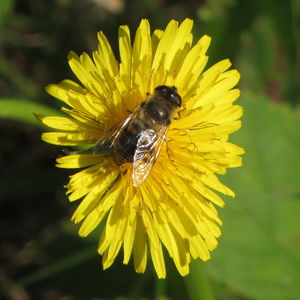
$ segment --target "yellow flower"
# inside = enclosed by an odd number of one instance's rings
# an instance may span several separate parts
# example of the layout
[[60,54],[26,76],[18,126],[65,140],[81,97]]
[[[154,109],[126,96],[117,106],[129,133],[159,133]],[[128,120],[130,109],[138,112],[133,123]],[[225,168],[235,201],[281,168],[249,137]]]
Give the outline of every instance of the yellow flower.
[[142,20],[138,28],[132,46],[129,28],[123,25],[119,29],[119,49],[120,63],[116,60],[110,45],[102,32],[98,33],[99,46],[91,58],[84,52],[80,57],[71,51],[68,58],[70,67],[82,85],[66,79],[58,84],[52,84],[47,87],[48,93],[66,103],[67,107],[61,108],[69,117],[49,117],[39,116],[40,120],[55,131],[43,133],[42,139],[49,143],[66,146],[95,145],[102,136],[125,119],[156,87],[162,85],[175,86],[182,99],[182,104],[170,126],[165,141],[149,175],[141,185],[134,187],[132,183],[132,163],[118,165],[111,154],[89,153],[74,154],[58,158],[57,166],[63,168],[83,168],[71,178],[66,190],[70,201],[82,199],[72,218],[75,223],[81,222],[79,234],[84,237],[93,231],[101,222],[105,222],[97,252],[102,255],[104,270],[112,265],[121,248],[124,254],[123,264],[127,264],[132,254],[136,272],[145,272],[149,250],[158,278],[164,278],[166,274],[163,250],[172,258],[180,274],[184,276],[188,274],[191,259],[201,258],[204,262],[210,258],[210,251],[216,247],[221,223],[214,205],[223,207],[224,202],[212,189],[227,195],[235,196],[231,190],[219,182],[215,174],[225,174],[226,168],[240,166],[242,149],[228,141],[228,136],[240,127],[241,107],[232,103],[240,96],[239,90],[232,88],[238,83],[240,76],[237,70],[228,70],[231,65],[230,60],[223,60],[203,72],[208,58],[205,54],[211,39],[206,35],[193,45],[193,36],[191,32],[193,23],[189,18],[179,25],[175,20],[170,21],[165,30],[156,30],[151,34],[148,20]]

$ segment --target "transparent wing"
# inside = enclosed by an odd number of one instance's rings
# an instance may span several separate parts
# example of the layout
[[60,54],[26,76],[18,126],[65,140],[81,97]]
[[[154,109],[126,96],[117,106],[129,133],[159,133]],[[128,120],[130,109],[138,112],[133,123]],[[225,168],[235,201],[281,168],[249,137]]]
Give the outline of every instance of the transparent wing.
[[133,160],[133,170],[132,174],[133,186],[137,187],[138,186],[143,183],[150,173],[151,169],[159,154],[162,145],[167,133],[168,127],[164,126],[157,132],[153,131],[155,130],[149,129],[145,130],[141,135],[137,143],[137,145]]
[[115,140],[117,139],[120,134],[122,129],[130,124],[133,120],[139,111],[141,106],[141,104],[132,112],[131,112],[127,118],[116,126],[107,131],[96,143],[93,149],[95,154],[107,154],[111,152],[113,148]]
[[132,119],[133,118],[130,114],[126,119],[116,126],[107,131],[101,138],[99,138],[95,145],[92,151],[96,154],[107,154],[111,152],[113,148],[114,143],[120,133],[122,128],[123,128],[129,124]]

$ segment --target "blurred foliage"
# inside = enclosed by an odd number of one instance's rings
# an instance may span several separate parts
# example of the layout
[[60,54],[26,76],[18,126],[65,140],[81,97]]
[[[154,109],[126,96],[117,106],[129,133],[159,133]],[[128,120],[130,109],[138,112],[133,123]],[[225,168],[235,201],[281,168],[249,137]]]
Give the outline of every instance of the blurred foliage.
[[8,98],[0,98],[0,105],[1,108],[0,113],[0,117],[5,118],[13,119],[19,121],[25,122],[36,126],[44,128],[40,122],[35,118],[34,113],[37,113],[45,115],[58,115],[63,114],[54,109],[42,104],[24,100]]
[[300,143],[298,131],[300,127],[300,112],[298,108],[294,113],[288,106],[276,106],[263,96],[249,93],[242,98],[242,102],[245,112],[243,122],[243,127],[235,136],[234,140],[240,143],[245,147],[244,164],[242,170],[231,170],[224,180],[228,185],[234,187],[238,199],[228,201],[228,206],[220,212],[224,225],[219,247],[214,254],[214,258],[207,265],[208,270],[217,278],[241,294],[246,295],[254,299],[297,299],[300,294],[300,280],[299,276],[300,260],[300,225],[299,221],[300,203],[300,187],[299,183],[300,173],[299,163],[300,153]]
[[[56,0],[44,1],[0,0],[0,154],[1,179],[0,212],[0,268],[1,296],[11,299],[222,299],[298,299],[300,294],[299,270],[300,266],[300,228],[298,220],[300,205],[299,109],[300,93],[300,0],[190,0],[186,1],[174,0]],[[66,56],[70,50],[89,53],[97,47],[96,32],[102,30],[111,42],[117,55],[117,31],[119,25],[126,24],[134,31],[142,18],[150,18],[152,28],[163,28],[172,17],[180,21],[187,17],[195,20],[195,40],[205,33],[213,37],[209,51],[210,65],[221,59],[229,57],[242,76],[240,87],[242,91],[241,102],[245,110],[243,129],[234,135],[235,142],[247,149],[242,169],[232,170],[223,178],[237,193],[236,199],[227,201],[227,206],[220,212],[224,225],[219,247],[213,252],[212,260],[208,263],[194,262],[191,267],[191,274],[182,280],[168,258],[168,276],[166,280],[157,280],[150,266],[145,275],[136,275],[132,266],[123,266],[120,259],[107,271],[101,271],[100,260],[95,248],[99,232],[86,239],[80,239],[68,219],[76,205],[68,205],[63,187],[69,173],[53,168],[55,159],[65,150],[43,143],[40,139],[41,129],[30,112],[37,112],[50,115],[59,114],[59,103],[44,92],[44,86],[68,78],[75,79],[67,64]]]

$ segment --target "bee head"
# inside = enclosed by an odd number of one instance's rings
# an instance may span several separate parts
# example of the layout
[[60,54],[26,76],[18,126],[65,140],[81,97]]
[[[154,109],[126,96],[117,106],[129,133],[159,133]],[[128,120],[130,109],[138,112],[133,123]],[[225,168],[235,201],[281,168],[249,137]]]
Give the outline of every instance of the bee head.
[[154,90],[155,93],[163,97],[169,101],[174,105],[178,107],[182,106],[181,105],[181,98],[179,95],[175,86],[170,87],[170,86],[161,85],[161,86],[156,87]]

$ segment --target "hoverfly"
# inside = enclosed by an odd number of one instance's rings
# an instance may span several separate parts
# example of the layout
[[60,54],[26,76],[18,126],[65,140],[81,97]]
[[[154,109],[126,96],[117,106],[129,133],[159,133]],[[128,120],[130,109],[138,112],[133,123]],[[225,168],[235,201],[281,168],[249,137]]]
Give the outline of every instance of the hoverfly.
[[101,153],[101,149],[106,148],[107,152],[112,154],[113,159],[117,165],[121,165],[125,163],[133,163],[132,182],[134,187],[141,185],[149,175],[155,161],[159,154],[162,145],[166,138],[167,132],[175,112],[181,105],[181,98],[178,93],[176,87],[162,85],[155,88],[153,94],[148,95],[147,99],[137,106],[135,110],[129,114],[127,118],[115,127],[110,130],[102,137],[98,141],[94,148],[94,153]]

